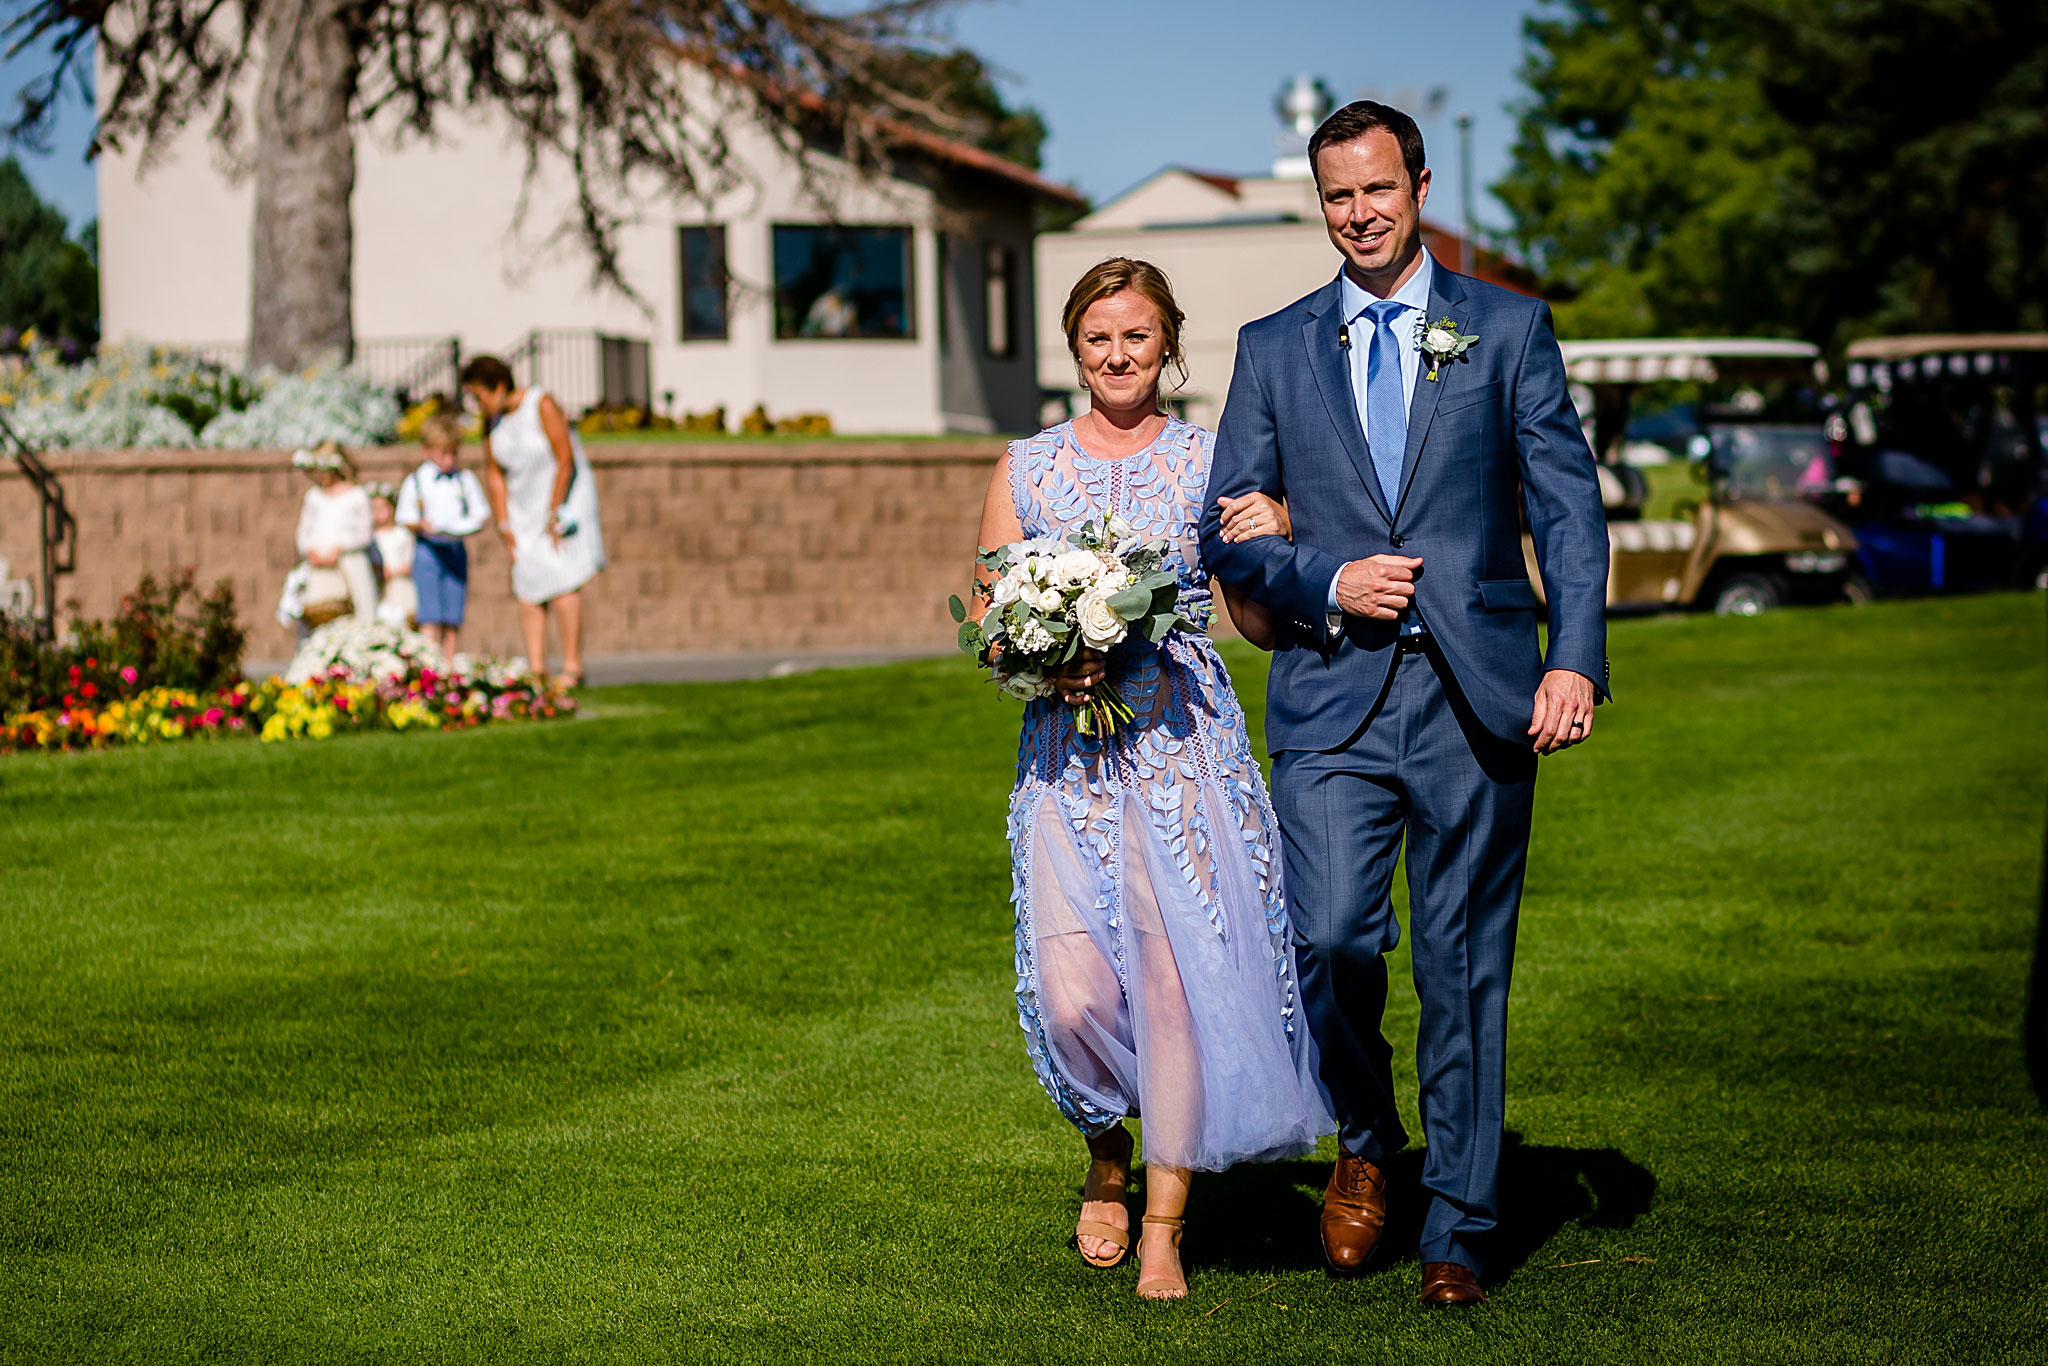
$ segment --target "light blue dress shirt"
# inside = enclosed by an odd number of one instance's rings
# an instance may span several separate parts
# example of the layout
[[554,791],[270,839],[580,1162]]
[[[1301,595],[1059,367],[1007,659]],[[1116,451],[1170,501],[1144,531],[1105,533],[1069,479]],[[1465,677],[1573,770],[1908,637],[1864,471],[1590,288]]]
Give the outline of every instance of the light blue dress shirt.
[[[1404,409],[1411,409],[1417,379],[1422,367],[1419,321],[1425,317],[1436,265],[1430,253],[1424,249],[1414,275],[1388,298],[1404,308],[1394,327],[1399,346]],[[1342,316],[1351,343],[1348,353],[1354,401],[1362,431],[1369,442],[1371,438],[1366,399],[1367,360],[1374,323],[1365,316],[1367,308],[1378,300],[1341,269],[1339,276]],[[1327,597],[1332,632],[1341,630],[1342,612],[1338,605],[1337,588],[1339,576],[1333,576]],[[1411,611],[1399,631],[1404,636],[1426,634],[1423,624]]]

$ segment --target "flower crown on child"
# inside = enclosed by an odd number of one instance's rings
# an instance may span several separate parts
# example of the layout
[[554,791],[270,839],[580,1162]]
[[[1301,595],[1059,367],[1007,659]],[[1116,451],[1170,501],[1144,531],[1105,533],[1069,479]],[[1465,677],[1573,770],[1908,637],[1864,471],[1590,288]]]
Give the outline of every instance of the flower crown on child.
[[363,487],[371,501],[380,500],[397,503],[398,488],[389,482],[378,481],[366,483]]
[[337,450],[312,450],[301,448],[294,452],[291,463],[294,469],[310,471],[330,471],[344,474],[348,468],[347,457]]

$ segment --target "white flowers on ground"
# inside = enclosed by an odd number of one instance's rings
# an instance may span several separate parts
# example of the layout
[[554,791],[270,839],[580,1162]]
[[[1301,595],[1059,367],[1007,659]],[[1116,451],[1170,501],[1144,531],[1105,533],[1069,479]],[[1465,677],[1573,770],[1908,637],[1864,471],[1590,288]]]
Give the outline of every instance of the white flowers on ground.
[[[972,620],[959,597],[950,601],[954,619],[961,623],[960,646],[986,668],[1004,693],[1019,700],[1051,696],[1059,690],[1055,676],[1084,649],[1107,653],[1136,637],[1156,644],[1177,626],[1201,627],[1180,615],[1176,574],[1165,568],[1166,542],[1140,543],[1130,522],[1118,515],[1083,526],[1063,540],[1036,538],[981,552],[977,562],[992,575],[992,582],[977,584],[976,595],[986,605]],[[1115,691],[1113,678],[1077,707],[1076,725],[1085,734],[1108,733],[1133,714]]]
[[341,670],[354,682],[378,682],[403,677],[416,670],[428,670],[444,675],[451,672],[451,664],[435,644],[422,634],[384,623],[361,623],[345,617],[313,631],[300,646],[283,676],[288,683],[297,684]]

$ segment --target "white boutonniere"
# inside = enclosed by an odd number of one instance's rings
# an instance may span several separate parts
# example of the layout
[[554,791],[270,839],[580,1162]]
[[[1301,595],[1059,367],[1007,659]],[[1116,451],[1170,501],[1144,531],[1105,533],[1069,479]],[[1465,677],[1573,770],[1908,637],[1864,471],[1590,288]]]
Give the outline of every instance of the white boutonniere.
[[1465,357],[1466,353],[1478,340],[1476,335],[1460,332],[1454,319],[1447,316],[1432,324],[1428,323],[1426,316],[1417,323],[1420,350],[1429,358],[1430,367],[1425,378],[1432,381],[1438,380],[1440,369],[1445,365]]

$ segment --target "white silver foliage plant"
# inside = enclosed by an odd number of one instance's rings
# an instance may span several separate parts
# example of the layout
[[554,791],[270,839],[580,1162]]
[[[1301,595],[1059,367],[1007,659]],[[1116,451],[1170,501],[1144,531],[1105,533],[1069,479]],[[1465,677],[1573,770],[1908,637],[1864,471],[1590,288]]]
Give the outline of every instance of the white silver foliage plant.
[[348,371],[328,370],[306,375],[258,376],[257,383],[265,385],[262,397],[249,408],[221,414],[200,433],[201,443],[212,448],[269,449],[308,447],[330,440],[353,446],[382,444],[395,440],[401,411],[392,393]]
[[348,445],[375,445],[395,440],[400,410],[392,393],[338,367],[317,368],[302,374],[240,374],[190,353],[132,344],[103,347],[95,356],[76,364],[63,364],[53,350],[39,347],[24,357],[0,363],[0,413],[30,445],[46,449],[193,448],[294,448],[332,440]]

